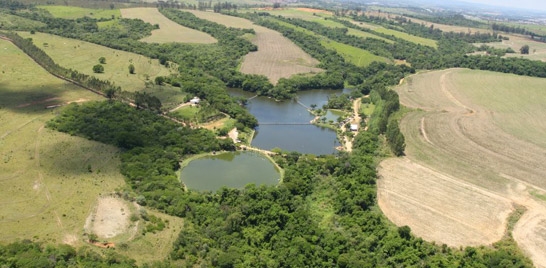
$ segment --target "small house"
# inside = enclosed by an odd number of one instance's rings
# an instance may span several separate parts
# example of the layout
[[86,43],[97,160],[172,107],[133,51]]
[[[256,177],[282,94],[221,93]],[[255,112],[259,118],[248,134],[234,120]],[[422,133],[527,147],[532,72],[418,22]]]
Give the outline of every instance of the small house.
[[191,99],[190,102],[192,105],[195,105],[200,103],[200,98],[196,97],[195,97]]
[[350,126],[350,130],[353,131],[358,131],[358,125],[356,124],[351,124]]

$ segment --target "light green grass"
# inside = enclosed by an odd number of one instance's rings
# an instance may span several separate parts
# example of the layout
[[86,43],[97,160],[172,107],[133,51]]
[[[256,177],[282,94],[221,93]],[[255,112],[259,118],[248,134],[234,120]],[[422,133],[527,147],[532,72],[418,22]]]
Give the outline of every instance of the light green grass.
[[[155,60],[136,54],[112,49],[102,46],[78,40],[65,38],[53,35],[41,33],[32,34],[20,32],[20,36],[27,38],[32,38],[35,45],[42,49],[58,64],[66,68],[70,68],[82,73],[95,76],[99,79],[112,81],[123,90],[132,92],[142,90],[146,87],[146,82],[152,82],[156,76],[168,76],[172,71],[159,64],[158,60]],[[99,74],[93,73],[92,67],[98,63],[99,57],[106,57],[106,63],[104,66],[104,73]],[[129,74],[128,67],[132,63],[135,67],[135,74]]]
[[55,17],[59,18],[72,19],[86,17],[97,18],[95,19],[105,18],[109,19],[113,17],[116,18],[122,17],[119,9],[96,9],[84,8],[72,6],[38,6],[38,8],[45,9]]
[[[52,76],[39,66],[15,46],[6,41],[0,40],[0,120],[0,166],[0,227],[0,241],[6,243],[26,239],[47,243],[68,243],[77,247],[86,247],[98,252],[105,253],[113,249],[100,249],[85,242],[84,230],[87,217],[91,214],[100,196],[106,196],[125,186],[124,178],[120,171],[119,149],[111,146],[52,130],[44,127],[45,123],[55,117],[63,107],[45,109],[50,105],[62,105],[72,101],[82,101],[105,100],[104,98]],[[168,228],[154,234],[148,233],[143,237],[139,231],[145,225],[141,222],[136,233],[130,229],[125,233],[114,238],[117,245],[127,242],[128,250],[115,249],[117,252],[136,259],[139,264],[166,259],[183,225],[183,219],[149,211],[148,212],[169,221]]]
[[385,28],[381,27],[379,27],[374,30],[377,32],[393,36],[411,42],[435,48],[437,48],[437,42],[434,40],[420,37],[408,34],[403,32]]
[[375,108],[375,105],[372,103],[362,103],[360,107],[360,111],[363,113],[368,117],[370,117],[372,114]]
[[15,46],[6,41],[0,41],[0,119],[0,157],[2,168],[0,177],[0,241],[5,242],[26,239],[60,243],[73,237],[75,245],[81,243],[82,231],[88,213],[100,194],[109,193],[125,183],[119,171],[118,149],[99,143],[44,128],[45,123],[54,117],[60,108],[44,109],[49,105],[59,105],[78,100],[103,100],[100,96],[56,78],[45,71]]
[[201,110],[200,107],[196,107],[189,105],[190,106],[185,106],[179,109],[174,112],[172,112],[179,116],[177,116],[185,119],[192,120],[196,117],[197,113]]
[[324,40],[320,43],[327,48],[335,50],[344,57],[346,61],[350,62],[358,66],[367,66],[375,61],[382,62],[390,62],[389,60],[383,57],[377,56],[369,52],[369,51],[358,48],[330,40]]
[[546,141],[543,134],[546,133],[546,112],[546,95],[544,91],[546,87],[546,79],[491,72],[480,72],[469,70],[461,70],[457,72],[457,78],[455,81],[458,90],[462,92],[467,96],[475,103],[485,108],[492,113],[494,122],[502,129],[508,133],[517,137],[546,148]]

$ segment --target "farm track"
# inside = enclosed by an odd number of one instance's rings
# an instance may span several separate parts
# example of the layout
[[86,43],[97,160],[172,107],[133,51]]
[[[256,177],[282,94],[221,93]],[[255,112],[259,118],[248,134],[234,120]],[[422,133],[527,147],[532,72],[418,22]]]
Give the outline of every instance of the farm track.
[[[537,267],[546,267],[546,203],[533,197],[532,192],[546,194],[546,171],[543,164],[546,160],[546,148],[503,130],[494,119],[501,118],[500,114],[481,105],[463,92],[458,86],[459,80],[475,78],[480,76],[466,77],[467,73],[461,68],[423,74],[416,84],[397,87],[402,104],[419,110],[406,114],[401,123],[401,130],[407,139],[406,157],[385,160],[379,166],[378,201],[381,208],[389,218],[399,225],[408,225],[418,235],[426,239],[455,246],[490,244],[502,238],[506,229],[506,218],[516,204],[527,207],[527,211],[517,223],[512,233],[519,246],[527,252]],[[474,90],[479,90],[483,86],[478,84]]]

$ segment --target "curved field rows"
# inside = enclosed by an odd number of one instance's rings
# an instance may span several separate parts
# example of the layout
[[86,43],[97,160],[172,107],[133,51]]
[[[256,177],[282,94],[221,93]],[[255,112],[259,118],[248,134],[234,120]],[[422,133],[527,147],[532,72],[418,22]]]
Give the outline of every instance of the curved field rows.
[[190,11],[200,18],[209,20],[229,27],[244,28],[251,28],[255,30],[256,34],[251,41],[258,46],[258,51],[249,53],[245,57],[240,69],[241,73],[266,75],[272,83],[276,84],[280,78],[287,78],[295,74],[306,73],[316,73],[323,70],[313,66],[320,64],[317,60],[313,58],[288,39],[278,32],[271,30],[267,28],[255,25],[250,21],[243,19],[215,13],[198,11]]
[[161,27],[157,30],[153,30],[151,36],[141,39],[141,41],[152,43],[167,43],[171,42],[190,43],[199,43],[206,44],[215,43],[218,41],[208,34],[189,28],[180,25],[168,19],[155,8],[130,8],[126,9],[121,9],[122,18],[131,18],[140,19],[153,25],[157,24]]
[[423,73],[407,79],[405,84],[397,88],[402,105],[420,109],[406,114],[401,123],[401,129],[407,139],[406,158],[387,160],[381,164],[378,195],[379,203],[385,214],[397,224],[410,226],[416,234],[430,240],[453,245],[489,244],[502,236],[511,202],[525,206],[528,210],[515,227],[513,234],[519,245],[530,255],[537,266],[546,268],[546,237],[543,233],[546,226],[546,202],[532,197],[537,194],[546,194],[546,141],[543,136],[546,131],[546,91],[546,79],[542,79],[488,72],[459,69]]

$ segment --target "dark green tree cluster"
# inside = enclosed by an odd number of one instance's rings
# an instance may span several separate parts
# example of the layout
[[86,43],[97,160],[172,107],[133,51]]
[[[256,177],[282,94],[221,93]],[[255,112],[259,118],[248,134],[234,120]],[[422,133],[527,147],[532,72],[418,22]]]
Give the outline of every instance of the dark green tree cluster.
[[[47,123],[48,127],[71,134],[117,146],[125,150],[121,157],[122,161],[121,172],[126,176],[128,184],[140,195],[144,197],[143,203],[165,211],[170,201],[185,197],[180,181],[175,173],[179,166],[179,162],[184,156],[198,153],[223,150],[235,150],[234,146],[230,139],[218,140],[213,133],[204,129],[191,129],[159,116],[147,110],[137,110],[126,104],[114,101],[105,101],[103,102],[91,102],[80,105],[72,104],[67,107],[60,116]],[[185,208],[173,206],[167,211],[173,215],[183,216]]]
[[137,267],[135,261],[127,258],[118,254],[113,251],[109,251],[103,256],[85,247],[77,250],[68,245],[45,245],[27,240],[24,240],[5,245],[0,245],[0,266],[5,267],[97,267]]

